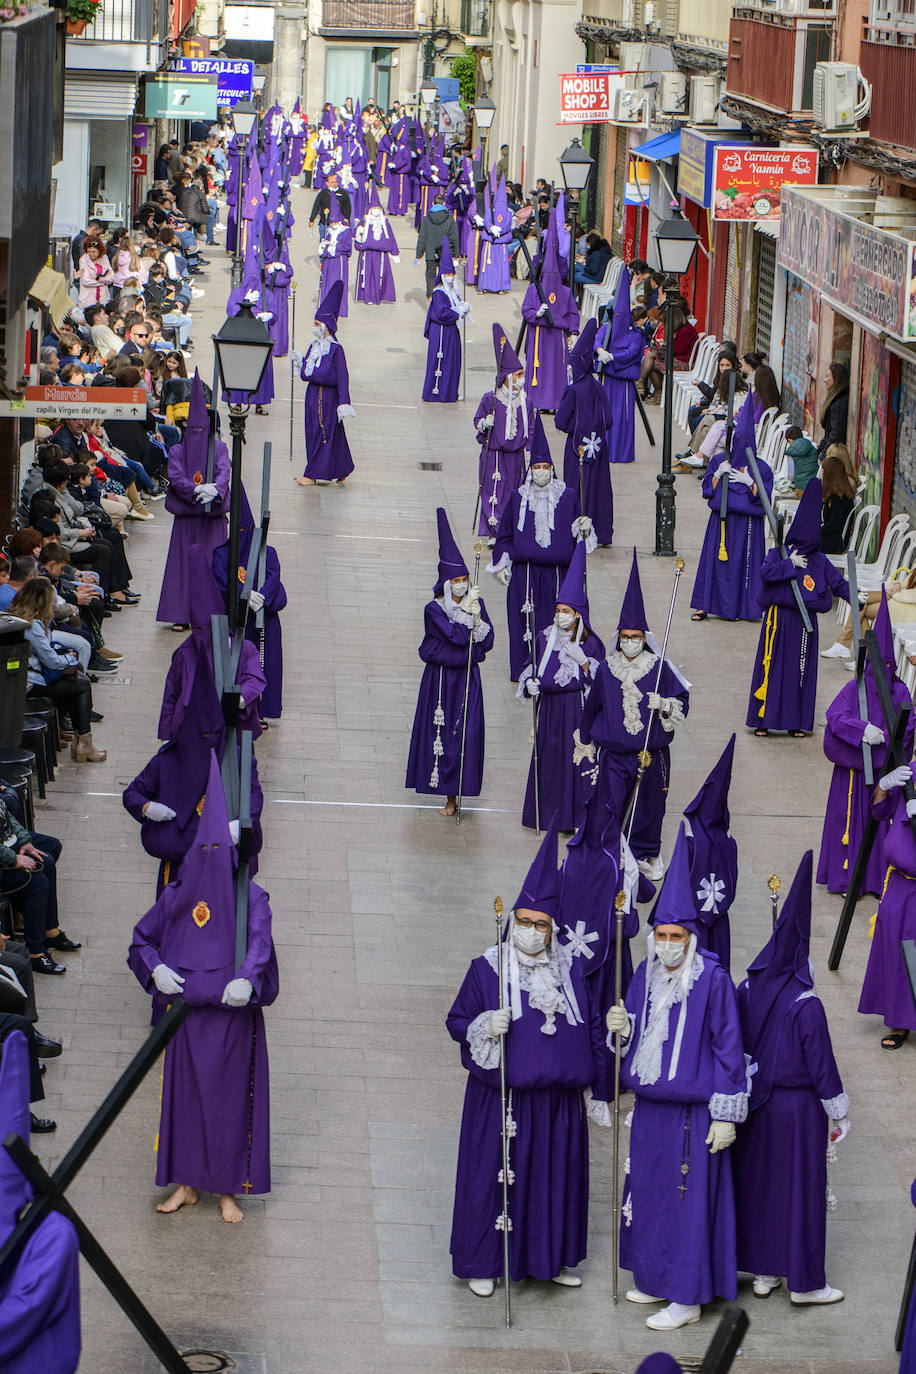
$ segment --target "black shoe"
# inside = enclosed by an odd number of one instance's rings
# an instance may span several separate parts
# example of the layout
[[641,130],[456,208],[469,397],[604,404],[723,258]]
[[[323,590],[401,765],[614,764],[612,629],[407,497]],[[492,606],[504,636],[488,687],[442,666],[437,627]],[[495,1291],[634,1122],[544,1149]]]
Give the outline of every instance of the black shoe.
[[45,943],[47,949],[52,949],[64,952],[72,952],[81,948],[81,942],[75,941],[69,938],[63,930],[59,929],[58,934],[54,937],[46,937]]
[[141,599],[142,594],[133,591],[126,588],[122,594],[128,604],[137,604]]
[[33,974],[38,973],[56,975],[61,975],[66,973],[66,966],[56,963],[47,952],[43,952],[40,956],[32,956],[31,961]]
[[92,673],[97,674],[97,673],[106,674],[110,672],[117,672],[118,665],[110,661],[94,655],[90,662],[90,668]]
[[33,1031],[33,1041],[38,1059],[47,1059],[58,1057],[62,1052],[62,1043],[41,1035],[38,1031]]
[[43,1062],[38,1065],[38,1071],[39,1075],[43,1077],[46,1072],[46,1066]]
[[122,607],[120,603],[114,601],[109,598],[106,598],[104,604],[105,611],[109,613],[117,613],[121,611]]
[[57,1126],[56,1122],[50,1119],[37,1117],[34,1113],[30,1112],[30,1129],[32,1134],[39,1134],[50,1133],[56,1130]]
[[94,710],[90,710],[90,723],[100,723],[104,718],[103,714],[99,713]]
[[211,265],[211,260],[206,258],[202,255],[198,255],[197,260],[197,264],[201,266]]

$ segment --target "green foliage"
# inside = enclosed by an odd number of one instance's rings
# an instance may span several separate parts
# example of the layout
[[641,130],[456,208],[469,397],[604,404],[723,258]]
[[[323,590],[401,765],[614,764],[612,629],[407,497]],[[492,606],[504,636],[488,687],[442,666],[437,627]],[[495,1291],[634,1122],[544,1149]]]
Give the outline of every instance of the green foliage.
[[85,20],[89,25],[93,22],[101,8],[102,0],[67,0],[66,9],[66,19],[71,20]]
[[459,79],[459,100],[463,109],[467,110],[473,106],[476,94],[476,55],[472,49],[466,48],[463,53],[452,59],[450,67],[450,75]]

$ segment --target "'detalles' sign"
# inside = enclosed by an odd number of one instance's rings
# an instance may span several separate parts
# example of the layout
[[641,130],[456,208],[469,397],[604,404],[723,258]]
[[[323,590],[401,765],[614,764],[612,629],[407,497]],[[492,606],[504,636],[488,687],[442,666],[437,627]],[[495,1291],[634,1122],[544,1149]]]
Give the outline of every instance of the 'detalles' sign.
[[587,122],[609,122],[612,118],[611,102],[614,83],[612,75],[608,73],[568,73],[560,75],[561,106],[559,124],[577,124]]

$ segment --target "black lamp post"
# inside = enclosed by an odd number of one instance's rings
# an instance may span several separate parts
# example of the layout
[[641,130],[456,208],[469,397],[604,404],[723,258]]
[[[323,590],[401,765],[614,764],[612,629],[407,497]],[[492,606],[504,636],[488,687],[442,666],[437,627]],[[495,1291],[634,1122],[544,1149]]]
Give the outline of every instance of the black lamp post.
[[438,87],[430,80],[424,80],[419,91],[419,98],[425,112],[425,126],[428,135],[430,130],[435,103],[438,97]]
[[697,235],[678,207],[674,207],[668,218],[661,222],[654,235],[660,271],[667,277],[665,289],[664,323],[666,369],[663,420],[662,470],[658,477],[656,496],[656,532],[655,555],[660,556],[675,556],[674,540],[676,517],[674,484],[676,479],[672,471],[672,418],[674,354],[674,298],[682,277],[690,268],[698,242]]
[[580,198],[581,194],[586,188],[593,160],[582,146],[580,140],[574,138],[559,160],[565,190],[572,193],[570,201],[571,219],[571,232],[569,270],[569,287],[574,290],[575,256]]
[[238,622],[239,585],[237,572],[239,559],[242,448],[250,399],[259,389],[271,357],[274,345],[264,322],[254,317],[249,302],[243,301],[238,314],[227,319],[213,341],[221,387],[229,399],[231,445],[231,478],[228,551],[227,611],[230,633],[234,631]]
[[487,160],[487,151],[488,135],[496,114],[496,106],[489,96],[483,95],[475,103],[473,109],[478,130],[482,136],[482,170],[486,177],[489,172]]
[[238,154],[239,160],[237,191],[236,245],[231,266],[231,288],[239,286],[242,278],[242,206],[244,191],[244,159],[247,143],[257,119],[257,111],[250,102],[239,102],[232,108],[232,120],[239,150]]

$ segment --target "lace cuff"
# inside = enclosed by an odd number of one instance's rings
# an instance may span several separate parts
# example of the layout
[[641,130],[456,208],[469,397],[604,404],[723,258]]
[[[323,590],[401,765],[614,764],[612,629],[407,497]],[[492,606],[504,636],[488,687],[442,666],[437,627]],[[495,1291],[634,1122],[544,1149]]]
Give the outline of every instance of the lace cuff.
[[748,1095],[745,1091],[733,1094],[714,1093],[708,1103],[710,1115],[713,1120],[738,1124],[744,1122],[747,1116],[748,1106]]
[[684,720],[684,713],[682,704],[676,698],[669,712],[660,713],[659,716],[662,726],[667,732],[671,733],[675,730],[676,726]]
[[584,1101],[586,1108],[587,1119],[599,1126],[609,1128],[613,1125],[612,1117],[608,1103],[594,1098],[591,1088],[584,1088]]
[[489,624],[481,619],[480,624],[474,626],[472,633],[472,637],[475,643],[479,643],[483,641],[490,632],[490,628]]
[[456,607],[453,617],[453,622],[461,625],[466,628],[473,628],[474,624],[474,619],[472,615]]
[[825,1112],[829,1118],[838,1121],[849,1115],[849,1102],[847,1094],[842,1091],[839,1095],[831,1099],[821,1099],[821,1104]]
[[530,664],[521,671],[517,690],[515,695],[517,700],[524,700],[529,699],[525,687],[527,680],[534,674]]
[[504,551],[498,563],[494,564],[491,557],[491,561],[485,570],[488,573],[494,574],[503,570],[511,566],[511,561],[508,553]]
[[486,1026],[490,1016],[490,1011],[483,1011],[469,1024],[466,1037],[471,1056],[475,1064],[484,1069],[498,1068],[500,1059],[500,1042],[491,1038],[486,1031]]
[[[621,1059],[625,1058],[629,1052],[633,1041],[633,1034],[635,1026],[635,1017],[633,1013],[627,1012],[630,1025],[628,1036],[624,1039],[621,1050]],[[606,1038],[606,1043],[612,1054],[615,1052],[615,1033],[608,1030]]]
[[342,421],[344,418],[357,416],[353,405],[346,404],[337,406],[337,417],[338,421]]
[[[597,537],[593,528],[584,540],[587,554],[593,553],[597,547]],[[574,538],[579,540],[579,518],[577,517],[572,523],[571,529]]]

